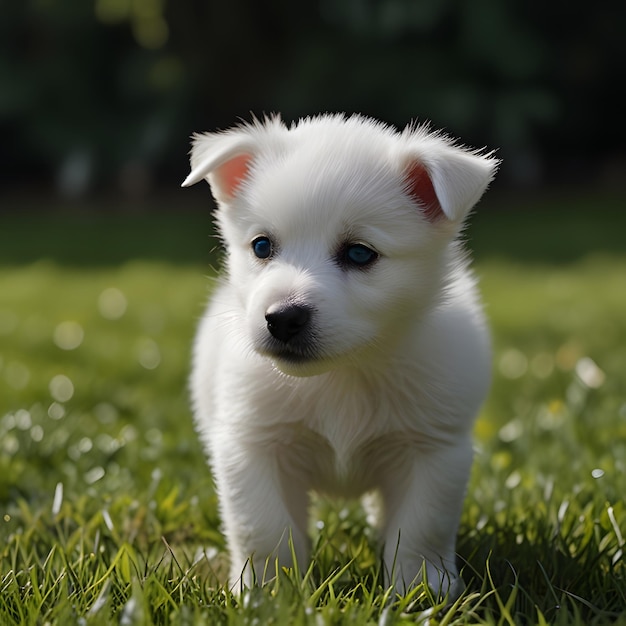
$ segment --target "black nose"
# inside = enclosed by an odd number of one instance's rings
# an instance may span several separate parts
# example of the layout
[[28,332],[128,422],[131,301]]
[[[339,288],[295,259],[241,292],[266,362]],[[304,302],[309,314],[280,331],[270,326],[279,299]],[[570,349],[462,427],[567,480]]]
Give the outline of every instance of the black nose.
[[311,317],[311,310],[306,306],[290,303],[277,303],[270,306],[265,313],[265,318],[267,323],[267,327],[272,336],[282,342],[287,342],[301,332],[307,325]]

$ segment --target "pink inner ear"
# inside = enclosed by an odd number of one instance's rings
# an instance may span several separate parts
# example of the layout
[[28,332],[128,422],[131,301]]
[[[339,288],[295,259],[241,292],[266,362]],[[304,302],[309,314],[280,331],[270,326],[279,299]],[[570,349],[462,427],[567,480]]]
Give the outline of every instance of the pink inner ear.
[[429,175],[425,167],[419,163],[412,163],[407,170],[407,190],[410,196],[416,201],[424,215],[429,221],[433,222],[437,221],[445,216],[436,194],[435,190]]
[[243,180],[247,177],[250,167],[250,163],[252,159],[251,155],[247,154],[243,154],[232,158],[219,167],[215,172],[216,179],[218,184],[221,189],[223,194],[230,198],[234,197],[236,192]]

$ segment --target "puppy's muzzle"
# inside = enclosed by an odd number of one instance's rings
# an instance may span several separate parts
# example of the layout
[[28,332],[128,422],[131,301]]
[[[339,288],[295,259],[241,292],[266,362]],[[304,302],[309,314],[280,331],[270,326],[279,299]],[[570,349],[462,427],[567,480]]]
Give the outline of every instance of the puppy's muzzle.
[[266,311],[265,316],[268,330],[273,337],[282,343],[286,343],[302,334],[309,326],[312,314],[312,310],[305,305],[285,302],[272,304]]

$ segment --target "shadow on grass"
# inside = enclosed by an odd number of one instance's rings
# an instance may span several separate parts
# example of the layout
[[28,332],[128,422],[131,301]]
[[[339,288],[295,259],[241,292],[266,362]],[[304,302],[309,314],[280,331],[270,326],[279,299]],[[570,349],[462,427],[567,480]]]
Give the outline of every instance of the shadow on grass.
[[606,575],[615,565],[601,542],[592,540],[578,554],[573,554],[567,538],[555,536],[554,529],[547,528],[531,540],[514,527],[498,527],[489,532],[461,534],[458,545],[462,575],[471,591],[479,591],[482,597],[488,594],[495,596],[483,605],[486,612],[501,617],[508,613],[516,623],[526,623],[526,617],[538,612],[550,623],[574,623],[597,624],[612,623],[615,618],[624,615],[625,597],[620,575]]

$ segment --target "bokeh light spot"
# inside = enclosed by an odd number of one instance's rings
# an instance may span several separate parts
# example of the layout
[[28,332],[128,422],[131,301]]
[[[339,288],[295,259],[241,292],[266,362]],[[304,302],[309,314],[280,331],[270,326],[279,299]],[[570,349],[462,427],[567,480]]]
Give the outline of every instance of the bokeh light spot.
[[102,291],[98,298],[98,308],[100,315],[106,319],[113,320],[120,319],[126,312],[128,304],[126,297],[122,291],[114,287],[110,287]]
[[528,359],[522,352],[514,348],[510,348],[503,353],[499,362],[499,368],[501,373],[505,378],[512,379],[517,379],[521,377],[526,373],[528,366]]
[[138,342],[136,350],[138,360],[141,366],[148,370],[152,370],[157,368],[161,362],[161,354],[158,346],[156,342],[149,338],[143,338]]
[[94,8],[97,18],[103,22],[112,24],[124,21],[126,19],[131,15],[131,2],[128,0],[96,0]]
[[167,22],[159,15],[141,17],[134,22],[133,27],[133,33],[138,43],[143,47],[149,49],[157,49],[161,47],[167,42],[169,35],[169,30]]
[[17,437],[10,433],[8,433],[3,436],[0,447],[8,456],[12,456],[18,452],[19,448],[19,441]]
[[113,423],[118,419],[119,415],[117,408],[114,405],[107,402],[103,402],[96,405],[93,410],[94,414],[98,420],[103,424],[109,424]]
[[15,412],[15,425],[17,429],[24,431],[29,430],[32,426],[32,417],[29,411],[21,409]]
[[30,433],[31,439],[35,442],[40,442],[43,440],[44,434],[43,428],[39,425],[35,425],[30,429]]
[[530,369],[535,376],[540,379],[546,379],[553,373],[555,365],[554,357],[549,352],[540,352],[533,357],[530,363]]
[[76,349],[82,344],[84,337],[84,331],[81,325],[74,321],[65,321],[57,325],[53,334],[53,340],[56,346],[67,351]]
[[77,445],[78,451],[82,454],[89,452],[93,447],[93,443],[91,439],[87,437],[83,437],[79,442]]
[[66,414],[65,409],[62,405],[57,402],[52,402],[48,409],[48,415],[51,419],[55,420],[59,420],[63,418]]
[[61,403],[69,401],[74,396],[74,386],[71,380],[66,376],[61,374],[53,377],[50,382],[49,387],[50,393],[54,400]]

